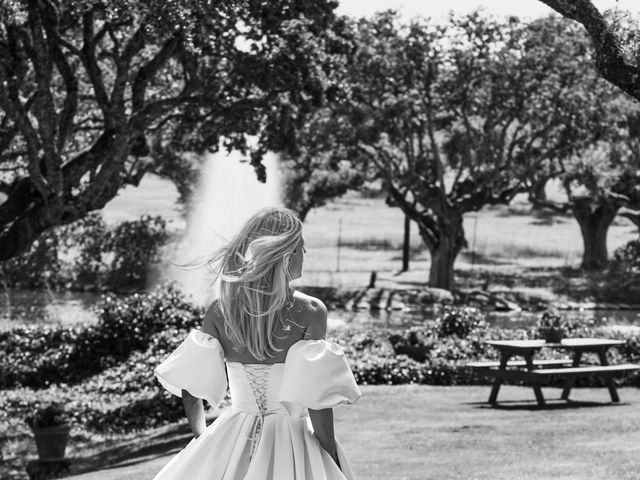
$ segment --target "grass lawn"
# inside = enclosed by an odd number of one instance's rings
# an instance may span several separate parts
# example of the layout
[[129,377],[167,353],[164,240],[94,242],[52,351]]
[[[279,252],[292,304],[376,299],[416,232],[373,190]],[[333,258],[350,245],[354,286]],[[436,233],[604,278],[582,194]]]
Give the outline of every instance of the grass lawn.
[[607,389],[577,389],[572,392],[573,404],[551,400],[560,396],[560,389],[544,389],[550,406],[543,410],[536,409],[532,388],[503,386],[499,398],[504,402],[500,408],[490,408],[486,403],[490,387],[377,386],[365,388],[363,398],[354,406],[338,408],[336,414],[337,432],[352,460],[352,464],[360,479],[439,480],[561,479],[566,480],[609,479],[638,479],[637,460],[640,450],[640,431],[637,427],[640,417],[640,390],[632,388],[620,389],[621,405],[610,405]]
[[[359,480],[535,480],[557,479],[566,480],[637,479],[637,459],[640,454],[640,390],[633,388],[620,389],[621,404],[611,405],[607,389],[573,389],[571,403],[552,400],[560,395],[560,389],[544,389],[549,406],[542,410],[536,408],[532,389],[523,387],[502,387],[500,398],[503,402],[499,408],[491,408],[485,403],[489,393],[488,386],[455,387],[412,386],[364,386],[362,398],[354,406],[343,406],[335,409],[336,432],[348,455]],[[75,450],[86,458],[73,460],[94,470],[100,464],[113,467],[70,478],[74,480],[135,480],[152,477],[190,439],[185,421],[179,425],[145,433],[119,447],[114,445],[98,454],[88,455],[89,451]]]

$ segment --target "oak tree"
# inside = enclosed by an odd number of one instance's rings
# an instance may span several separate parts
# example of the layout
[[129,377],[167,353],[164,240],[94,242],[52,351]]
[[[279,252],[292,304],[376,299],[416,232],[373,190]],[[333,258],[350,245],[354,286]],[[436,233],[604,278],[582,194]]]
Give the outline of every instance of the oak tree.
[[[178,172],[183,168],[174,157],[184,152],[202,153],[222,147],[240,149],[249,155],[260,179],[265,176],[260,156],[268,149],[296,152],[296,131],[307,113],[322,105],[326,84],[326,52],[332,50],[330,32],[336,3],[330,0],[225,1],[183,0],[169,2],[162,0],[17,0],[0,5],[0,193],[0,261],[22,252],[46,229],[77,220],[93,210],[102,208],[126,184],[137,184],[147,171]],[[248,143],[249,135],[257,141]]]
[[[558,63],[569,66],[580,77],[578,82],[573,81],[571,91],[567,94],[563,107],[579,127],[567,141],[574,144],[573,152],[567,156],[546,159],[544,163],[531,172],[529,193],[534,205],[544,207],[557,212],[571,212],[580,226],[584,248],[581,266],[587,270],[603,269],[607,262],[607,232],[621,206],[633,207],[635,195],[634,190],[639,185],[640,177],[635,174],[639,166],[636,154],[637,118],[640,113],[640,105],[625,93],[600,77],[594,63],[590,39],[581,27],[556,16],[535,20],[529,27],[539,31],[539,45],[541,49],[551,52]],[[567,197],[565,201],[552,200],[540,195],[547,181],[554,178],[559,180]],[[548,69],[548,74],[556,74],[558,70]]]
[[387,12],[359,23],[356,49],[350,71],[351,94],[341,107],[340,115],[348,121],[333,122],[343,144],[347,145],[346,157],[356,159],[368,172],[381,179],[391,202],[415,222],[431,256],[429,283],[433,287],[451,288],[454,281],[453,265],[458,254],[466,245],[462,222],[465,213],[478,210],[487,205],[507,203],[518,193],[527,190],[531,172],[543,168],[544,162],[569,155],[585,140],[584,116],[576,116],[565,105],[575,102],[573,89],[582,79],[572,62],[562,63],[552,51],[540,47],[539,32],[515,18],[498,20],[475,13],[462,17],[452,17],[448,23],[438,25],[418,19],[407,25],[399,25],[395,15]]

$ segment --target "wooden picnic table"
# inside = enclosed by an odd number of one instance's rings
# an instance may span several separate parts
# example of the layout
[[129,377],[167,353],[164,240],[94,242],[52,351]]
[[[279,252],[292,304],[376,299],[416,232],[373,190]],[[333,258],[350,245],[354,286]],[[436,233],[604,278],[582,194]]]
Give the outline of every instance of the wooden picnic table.
[[[500,352],[500,362],[472,362],[467,365],[480,370],[485,374],[494,377],[489,403],[496,405],[500,387],[505,380],[516,380],[532,386],[539,406],[545,406],[545,400],[540,386],[554,376],[564,378],[564,383],[561,398],[567,400],[577,377],[581,375],[594,375],[603,377],[608,388],[612,402],[620,402],[613,377],[640,369],[639,365],[629,364],[609,365],[606,352],[612,347],[623,345],[624,341],[620,340],[593,338],[572,338],[563,340],[559,343],[548,343],[544,340],[495,340],[485,341]],[[571,358],[544,360],[536,360],[535,355],[543,348],[562,349],[573,353]],[[583,353],[597,353],[600,365],[581,365]],[[525,361],[519,360],[511,360],[512,357],[523,357]]]

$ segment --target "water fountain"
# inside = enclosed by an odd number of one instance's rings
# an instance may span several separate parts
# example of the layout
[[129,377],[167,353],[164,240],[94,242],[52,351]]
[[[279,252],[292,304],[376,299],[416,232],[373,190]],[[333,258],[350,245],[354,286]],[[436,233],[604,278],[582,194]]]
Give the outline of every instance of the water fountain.
[[243,161],[239,152],[226,153],[222,151],[215,154],[209,155],[204,166],[193,209],[190,215],[185,234],[174,259],[175,265],[167,269],[169,277],[177,282],[184,291],[192,296],[195,301],[201,304],[209,303],[215,294],[212,275],[205,268],[187,269],[176,266],[208,257],[213,252],[224,245],[250,216],[262,207],[282,205],[281,194],[281,182],[277,155],[270,153],[266,155],[263,162],[267,170],[267,183],[261,183],[257,181],[254,169],[248,162]]

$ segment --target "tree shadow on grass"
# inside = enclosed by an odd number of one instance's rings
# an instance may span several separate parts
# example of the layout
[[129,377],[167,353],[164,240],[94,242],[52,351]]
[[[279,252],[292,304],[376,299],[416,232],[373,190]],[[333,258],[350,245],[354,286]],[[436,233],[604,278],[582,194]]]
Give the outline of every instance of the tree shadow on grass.
[[527,410],[531,411],[542,410],[563,410],[585,408],[612,407],[627,405],[629,404],[622,402],[617,403],[607,402],[581,401],[567,400],[560,400],[552,399],[546,401],[545,407],[538,405],[536,401],[518,400],[511,400],[501,401],[493,405],[487,402],[469,402],[465,405],[470,405],[480,409],[511,410]]
[[509,259],[506,259],[494,256],[490,256],[482,254],[483,253],[476,252],[474,257],[474,252],[470,250],[464,250],[460,252],[459,257],[467,262],[471,262],[478,265],[478,266],[483,265],[509,265],[513,262]]
[[74,467],[74,476],[90,472],[130,466],[178,452],[184,448],[193,437],[189,425],[184,423],[164,432],[130,441],[103,450],[98,453],[87,456],[74,456],[72,460]]
[[424,288],[428,283],[428,278],[423,279],[425,280],[419,281],[409,280],[405,280],[397,279],[399,280],[394,280],[394,282],[400,285],[412,286],[413,287],[420,288]]

